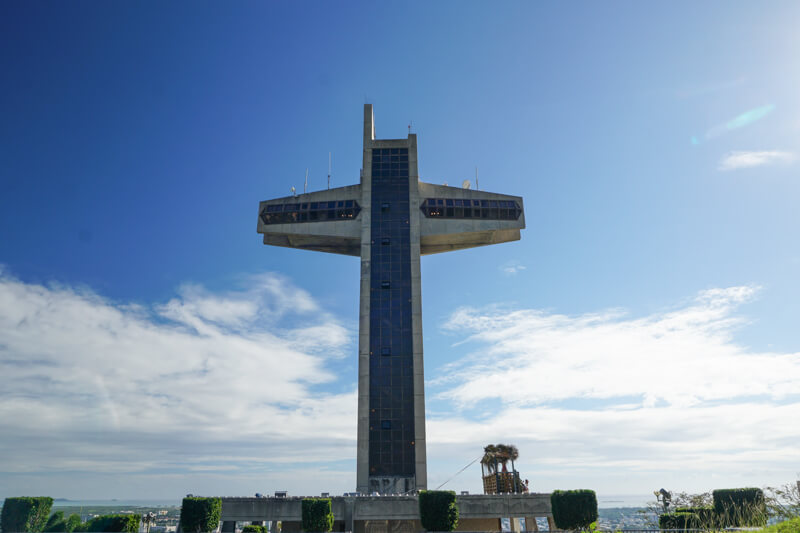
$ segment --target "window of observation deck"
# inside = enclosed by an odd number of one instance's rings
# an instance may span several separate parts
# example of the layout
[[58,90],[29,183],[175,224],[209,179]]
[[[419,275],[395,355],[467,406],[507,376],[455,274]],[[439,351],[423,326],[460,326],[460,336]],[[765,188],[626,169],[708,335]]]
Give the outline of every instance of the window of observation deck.
[[423,201],[420,207],[424,215],[429,218],[481,219],[492,220],[517,220],[523,211],[517,202],[512,200],[455,199],[428,198]]
[[265,205],[260,214],[260,218],[263,224],[277,224],[328,221],[351,220],[357,217],[361,209],[358,203],[354,200],[342,200],[338,201],[331,201],[277,204]]

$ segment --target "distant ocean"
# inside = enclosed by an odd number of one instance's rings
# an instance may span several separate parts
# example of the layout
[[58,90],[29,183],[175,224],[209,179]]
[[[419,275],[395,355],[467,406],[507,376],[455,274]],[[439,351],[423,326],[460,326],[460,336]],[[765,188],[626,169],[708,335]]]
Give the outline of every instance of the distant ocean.
[[121,499],[109,500],[79,500],[55,499],[53,506],[56,507],[152,507],[176,507],[181,505],[182,499],[177,499],[162,500],[156,499],[143,499],[125,500]]
[[[181,499],[140,499],[126,500],[122,499],[112,500],[69,500],[59,499],[54,502],[54,507],[87,507],[91,506],[126,507],[177,507],[181,505]],[[610,495],[609,494],[598,494],[598,508],[616,508],[631,507],[638,508],[645,507],[648,501],[653,500],[653,496],[639,494],[627,495]]]
[[597,495],[599,508],[614,508],[629,507],[640,508],[645,507],[649,501],[655,501],[655,498],[652,494],[648,495],[643,494],[625,495],[610,495],[599,493]]

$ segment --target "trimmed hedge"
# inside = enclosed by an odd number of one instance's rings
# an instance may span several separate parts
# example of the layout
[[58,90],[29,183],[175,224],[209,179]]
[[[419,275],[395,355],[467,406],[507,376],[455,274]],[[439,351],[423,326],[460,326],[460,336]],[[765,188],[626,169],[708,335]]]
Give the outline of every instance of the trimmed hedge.
[[425,530],[441,532],[450,531],[454,531],[458,525],[459,511],[456,502],[456,495],[454,491],[428,491],[424,490],[419,492],[418,499],[421,525]]
[[205,533],[217,530],[221,516],[221,498],[191,497],[183,498],[180,519],[180,523],[181,531],[185,533]]
[[0,526],[4,532],[22,533],[23,532],[40,533],[46,524],[53,504],[53,499],[49,497],[14,497],[10,498],[6,498],[0,516]]
[[700,519],[696,513],[690,512],[674,512],[676,513],[661,514],[659,517],[659,528],[663,530],[679,530],[696,529],[701,527]]
[[88,521],[83,529],[88,532],[107,532],[130,533],[137,533],[141,520],[141,515],[137,514],[111,514],[95,517]]
[[679,507],[674,510],[674,513],[692,513],[696,515],[699,528],[712,528],[716,527],[717,520],[712,506],[700,506],[692,507],[686,506],[688,507]]
[[574,530],[585,529],[598,520],[598,510],[596,494],[593,490],[579,489],[566,491],[556,490],[551,495],[551,505],[554,520],[557,528],[567,530]]
[[66,526],[65,530],[67,533],[71,533],[80,529],[81,529],[82,523],[81,517],[77,514],[73,513],[66,520]]
[[66,522],[63,511],[56,511],[50,516],[45,525],[43,531],[47,533],[51,533],[66,532]]
[[332,500],[329,498],[306,498],[301,501],[302,521],[302,529],[307,532],[328,532],[332,531],[334,519],[332,511]]
[[242,530],[242,533],[268,533],[266,526],[260,525],[245,525]]
[[758,488],[740,488],[736,489],[722,489],[714,490],[712,494],[713,500],[714,512],[721,527],[762,527],[766,525],[767,513],[763,491]]

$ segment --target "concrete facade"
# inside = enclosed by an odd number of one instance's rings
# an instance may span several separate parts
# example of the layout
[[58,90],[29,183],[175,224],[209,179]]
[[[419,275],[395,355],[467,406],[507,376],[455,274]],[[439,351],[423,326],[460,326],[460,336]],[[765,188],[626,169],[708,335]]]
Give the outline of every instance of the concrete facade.
[[[333,497],[334,531],[351,531],[357,533],[384,533],[415,532],[424,530],[419,521],[418,499],[415,495],[404,496],[354,497]],[[500,517],[512,518],[512,530],[520,531],[519,518],[526,518],[526,530],[536,530],[536,516],[552,520],[552,512],[550,504],[550,494],[529,494],[477,495],[462,495],[457,497],[459,512],[459,523],[457,531],[500,531]],[[275,523],[281,521],[283,533],[301,530],[302,513],[301,506],[302,498],[222,498],[222,522],[224,531],[232,530],[236,522],[248,523],[270,521],[276,533]]]
[[360,184],[260,202],[258,232],[264,235],[264,244],[357,256],[361,258],[357,432],[357,491],[362,493],[407,494],[427,487],[423,347],[420,256],[517,240],[525,225],[522,199],[518,197],[419,182],[416,134],[409,134],[406,139],[376,139],[372,104],[364,107],[363,154]]

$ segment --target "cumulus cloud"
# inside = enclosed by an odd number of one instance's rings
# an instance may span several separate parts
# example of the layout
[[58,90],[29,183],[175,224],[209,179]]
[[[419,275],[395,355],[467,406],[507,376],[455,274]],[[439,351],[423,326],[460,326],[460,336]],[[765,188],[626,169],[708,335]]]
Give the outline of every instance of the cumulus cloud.
[[736,151],[730,152],[723,157],[719,164],[719,170],[724,171],[736,170],[737,169],[780,164],[790,164],[796,160],[796,156],[791,152],[772,150],[774,151]]
[[517,261],[511,261],[500,267],[500,268],[503,273],[510,276],[515,275],[522,271],[526,269],[526,267]]
[[[41,493],[122,497],[126,494],[177,497],[188,492],[243,494],[287,489],[296,493],[352,490],[355,484],[356,393],[354,359],[348,373],[340,370],[344,355],[354,352],[353,334],[305,292],[280,275],[266,274],[245,279],[240,290],[215,292],[198,285],[183,285],[169,301],[143,305],[112,301],[85,288],[27,283],[0,272],[0,493]],[[588,485],[607,492],[636,491],[673,475],[682,491],[692,488],[687,471],[706,480],[728,473],[749,473],[739,486],[777,482],[800,461],[800,432],[792,422],[800,417],[800,354],[752,350],[733,341],[735,332],[748,323],[738,308],[758,296],[758,286],[709,289],[674,309],[637,318],[617,309],[572,316],[527,308],[458,308],[448,319],[444,330],[467,340],[458,344],[468,354],[444,368],[428,368],[429,415],[427,425],[430,486],[436,487],[472,460],[487,442],[515,442],[522,452],[518,465],[536,490]],[[479,478],[472,470],[455,481],[460,488],[479,491]]]
[[[535,457],[521,458],[523,466],[559,484],[569,472],[580,472],[584,479],[605,476],[623,469],[629,478],[629,488],[649,475],[651,484],[680,472],[704,473],[706,489],[713,476],[759,472],[762,477],[748,482],[762,484],[795,467],[800,455],[794,443],[800,436],[800,429],[790,421],[800,417],[800,353],[779,353],[749,349],[734,342],[735,331],[748,323],[737,308],[757,296],[758,287],[745,286],[703,291],[691,301],[675,309],[637,318],[618,309],[572,316],[531,309],[511,309],[499,306],[457,309],[445,324],[445,330],[468,340],[459,346],[475,348],[472,354],[451,365],[431,383],[438,399],[460,406],[460,416],[436,416],[429,425],[430,456],[446,457],[469,452],[463,443],[511,440],[524,449],[535,450]],[[690,485],[689,474],[684,474],[684,490]]]
[[353,333],[318,306],[311,296],[274,273],[246,279],[241,290],[214,294],[197,285],[185,285],[167,303],[145,306],[111,301],[91,291],[67,286],[25,283],[0,270],[0,450],[0,471],[8,474],[69,471],[134,474],[155,469],[174,471],[234,469],[245,465],[347,460],[355,458],[355,379],[350,379],[335,387],[338,377],[331,365],[352,343]]

